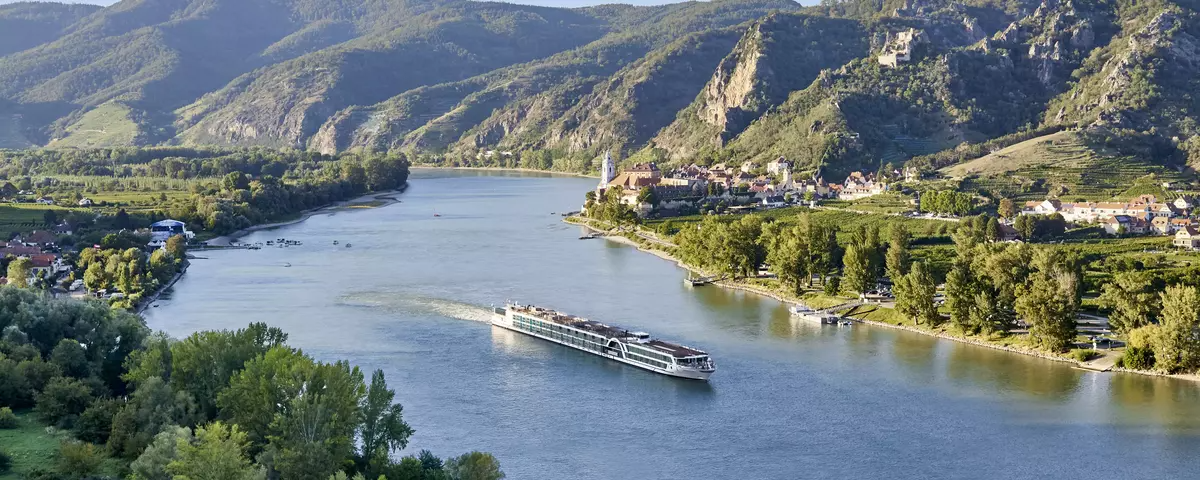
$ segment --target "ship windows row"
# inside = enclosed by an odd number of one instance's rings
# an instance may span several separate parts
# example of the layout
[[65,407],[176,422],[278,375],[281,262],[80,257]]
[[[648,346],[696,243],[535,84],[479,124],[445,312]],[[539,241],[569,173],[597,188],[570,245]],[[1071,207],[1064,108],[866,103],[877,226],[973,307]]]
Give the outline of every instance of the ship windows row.
[[514,315],[515,324],[525,324],[551,331],[564,333],[573,336],[581,336],[593,341],[602,341],[607,339],[598,335],[573,329],[551,322],[546,322],[541,320],[520,315]]
[[668,363],[653,359],[645,357],[637,352],[631,351],[627,353],[627,358],[643,363],[655,366],[662,369],[667,369]]
[[643,356],[656,359],[665,362],[670,363],[672,359],[670,356],[635,345],[627,345],[627,348],[633,353]]

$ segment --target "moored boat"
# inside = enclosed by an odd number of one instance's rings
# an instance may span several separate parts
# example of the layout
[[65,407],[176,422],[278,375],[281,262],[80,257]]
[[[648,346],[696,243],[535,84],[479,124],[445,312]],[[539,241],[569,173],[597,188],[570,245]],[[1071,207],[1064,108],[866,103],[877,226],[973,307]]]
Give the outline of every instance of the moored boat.
[[789,307],[789,312],[795,317],[818,324],[827,325],[838,325],[840,318],[835,315],[814,310],[804,305],[794,305]]
[[622,328],[540,307],[510,303],[502,308],[495,308],[492,320],[493,325],[519,332],[661,374],[688,379],[707,380],[717,367],[706,352],[690,347],[654,338],[644,332],[632,332]]

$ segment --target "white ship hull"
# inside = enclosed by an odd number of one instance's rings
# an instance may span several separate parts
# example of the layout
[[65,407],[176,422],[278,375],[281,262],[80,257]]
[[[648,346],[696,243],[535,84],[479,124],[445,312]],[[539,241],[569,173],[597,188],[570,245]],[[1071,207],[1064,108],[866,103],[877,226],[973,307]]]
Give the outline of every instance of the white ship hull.
[[493,313],[492,325],[516,332],[541,339],[584,352],[653,372],[674,377],[706,381],[715,370],[704,370],[684,368],[669,364],[665,369],[624,358],[621,354],[601,352],[590,350],[577,345],[559,340],[546,335],[520,329],[515,327],[510,313],[506,312],[505,314]]

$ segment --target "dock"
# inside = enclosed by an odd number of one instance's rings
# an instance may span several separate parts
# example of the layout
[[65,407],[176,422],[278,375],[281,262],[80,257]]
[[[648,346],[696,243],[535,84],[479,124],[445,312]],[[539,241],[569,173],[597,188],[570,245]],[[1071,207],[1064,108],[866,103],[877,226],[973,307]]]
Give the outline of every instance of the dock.
[[685,284],[689,285],[693,287],[702,286],[710,284],[724,279],[724,276],[707,276],[703,277],[689,277],[684,280]]

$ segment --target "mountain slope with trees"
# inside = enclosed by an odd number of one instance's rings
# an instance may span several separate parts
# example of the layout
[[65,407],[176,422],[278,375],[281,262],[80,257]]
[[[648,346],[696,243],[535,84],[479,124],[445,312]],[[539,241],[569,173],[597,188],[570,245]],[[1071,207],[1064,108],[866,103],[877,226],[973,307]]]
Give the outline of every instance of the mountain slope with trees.
[[[972,160],[1016,143],[1074,128],[1083,148],[1173,170],[1200,163],[1200,141],[1195,141],[1200,33],[1196,0],[830,0],[809,8],[787,0],[722,0],[646,7],[615,5],[568,9],[453,0],[127,0],[100,10],[32,3],[0,9],[0,24],[39,25],[41,37],[0,38],[0,147],[116,145],[219,145],[309,149],[329,154],[350,150],[394,152],[446,164],[486,164],[588,171],[603,152],[613,150],[622,161],[699,162],[766,160],[784,155],[809,174],[905,164],[929,171]],[[877,59],[911,37],[911,59],[885,66]]]

